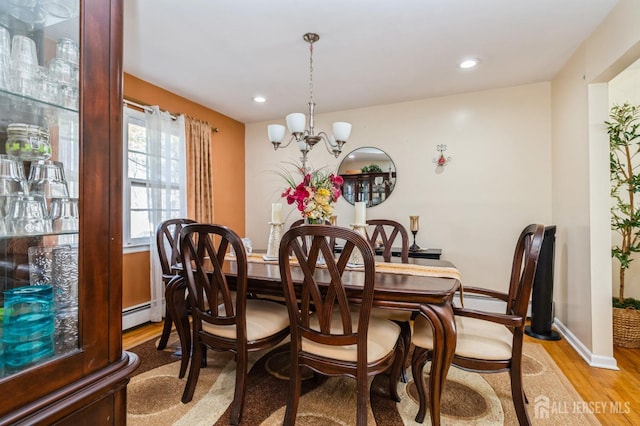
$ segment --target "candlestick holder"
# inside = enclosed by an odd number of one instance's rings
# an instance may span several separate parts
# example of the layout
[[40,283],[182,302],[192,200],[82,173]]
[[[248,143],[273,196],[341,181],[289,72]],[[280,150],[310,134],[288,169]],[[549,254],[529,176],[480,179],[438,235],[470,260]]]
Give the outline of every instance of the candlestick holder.
[[[348,261],[347,266],[352,267],[361,267],[365,264],[361,254],[359,250],[354,249]],[[366,230],[367,224],[350,224],[352,230],[356,232],[366,239]]]
[[410,230],[413,235],[413,244],[409,247],[409,251],[415,251],[420,250],[420,248],[416,243],[416,235],[418,231],[419,227],[419,216],[410,216]]
[[278,254],[280,242],[283,234],[283,223],[277,222],[269,222],[270,227],[270,231],[268,241],[268,246],[266,255],[262,256],[264,260],[278,260]]
[[413,238],[413,244],[409,247],[409,251],[416,251],[420,250],[420,248],[416,243],[416,235],[418,231],[416,230],[412,230]]

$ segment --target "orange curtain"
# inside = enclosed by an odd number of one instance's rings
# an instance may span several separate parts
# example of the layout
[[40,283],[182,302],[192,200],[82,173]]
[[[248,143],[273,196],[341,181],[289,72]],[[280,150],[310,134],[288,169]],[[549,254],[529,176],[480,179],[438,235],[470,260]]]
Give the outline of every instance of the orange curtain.
[[187,208],[188,216],[201,223],[214,223],[213,200],[213,177],[212,154],[212,127],[207,123],[185,115],[187,163]]

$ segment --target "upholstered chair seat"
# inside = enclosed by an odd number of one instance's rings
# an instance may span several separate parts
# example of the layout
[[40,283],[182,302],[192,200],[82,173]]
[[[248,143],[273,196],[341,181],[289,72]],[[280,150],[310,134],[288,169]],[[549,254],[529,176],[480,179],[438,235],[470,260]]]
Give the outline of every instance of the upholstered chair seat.
[[[248,299],[246,302],[246,337],[249,342],[263,339],[273,335],[287,328],[289,325],[287,309],[286,305],[274,303],[266,300],[254,299]],[[230,339],[236,339],[237,326],[235,324],[231,325],[221,325],[211,324],[203,322],[203,330],[210,334]],[[227,315],[222,305],[219,312],[221,316]]]
[[[400,327],[396,324],[388,320],[375,318],[370,318],[367,339],[367,363],[373,363],[385,357],[389,352],[393,351],[400,334]],[[343,346],[325,345],[302,338],[302,351],[325,357],[344,361],[353,362],[357,362],[357,345],[347,345]],[[337,332],[342,330],[342,323],[339,314],[334,313],[332,319],[331,328],[332,332]],[[309,321],[310,328],[314,330],[320,330],[318,319],[317,315],[312,315]],[[351,312],[351,321],[354,329],[357,329],[359,313]]]
[[[512,350],[513,334],[504,325],[474,318],[456,316],[457,339],[455,355],[462,357],[495,361],[504,360],[510,360],[512,356]],[[413,338],[414,344],[423,348],[433,348],[432,331],[431,326],[423,316],[418,316],[415,320]]]

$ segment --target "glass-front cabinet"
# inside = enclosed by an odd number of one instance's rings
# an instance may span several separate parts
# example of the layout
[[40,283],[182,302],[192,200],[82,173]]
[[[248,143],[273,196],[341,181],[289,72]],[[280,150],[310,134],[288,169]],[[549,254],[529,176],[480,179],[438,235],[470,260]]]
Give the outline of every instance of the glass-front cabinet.
[[0,375],[9,376],[53,358],[79,349],[78,322],[78,253],[79,211],[78,207],[79,135],[78,93],[79,73],[79,5],[77,1],[48,2],[35,9],[31,2],[7,1],[0,23],[0,213],[0,269],[2,332],[0,351]]
[[122,352],[120,340],[121,259],[116,258],[121,244],[121,205],[119,193],[121,100],[122,3],[114,0],[0,0],[0,386],[11,399],[0,402],[0,424],[92,421],[118,424],[125,415],[122,402],[128,375],[136,365],[135,356]]

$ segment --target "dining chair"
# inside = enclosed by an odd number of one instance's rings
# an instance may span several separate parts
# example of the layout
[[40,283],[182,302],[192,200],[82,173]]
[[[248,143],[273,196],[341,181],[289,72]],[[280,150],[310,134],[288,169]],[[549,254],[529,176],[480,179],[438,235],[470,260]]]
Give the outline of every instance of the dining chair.
[[[186,403],[192,400],[202,364],[206,365],[206,349],[234,352],[236,359],[236,376],[234,397],[230,417],[230,423],[236,425],[241,421],[246,392],[246,385],[248,370],[248,352],[265,349],[276,346],[289,334],[289,319],[286,306],[265,300],[247,298],[247,255],[241,238],[232,230],[226,226],[211,224],[193,224],[183,227],[180,236],[180,241],[184,280],[188,287],[188,295],[192,308],[192,332],[193,352],[187,381],[182,397],[182,402]],[[235,282],[228,282],[223,270],[226,252],[230,245],[234,249],[237,274]]]
[[[526,401],[522,380],[522,351],[524,330],[527,310],[544,235],[544,226],[540,224],[533,224],[526,227],[518,238],[513,258],[508,293],[487,289],[465,286],[464,291],[468,293],[474,293],[506,302],[506,313],[485,312],[454,306],[455,321],[457,332],[457,340],[452,365],[471,371],[489,373],[509,371],[512,397],[519,424],[524,425],[531,425],[525,405]],[[424,420],[427,404],[427,393],[424,378],[422,374],[425,363],[429,360],[433,346],[432,327],[423,315],[419,315],[415,320],[412,340],[415,347],[412,359],[412,370],[419,397],[419,410],[415,420],[420,423]]]
[[[193,220],[184,218],[174,218],[159,223],[156,228],[156,244],[160,263],[162,271],[162,279],[166,288],[170,281],[177,273],[172,269],[172,265],[180,262],[179,238],[182,227],[188,224],[197,223]],[[159,350],[165,349],[171,332],[172,326],[175,322],[170,313],[168,305],[165,309],[165,316],[163,330],[157,348]]]
[[[342,227],[318,225],[301,225],[290,229],[283,235],[279,249],[279,268],[289,315],[291,334],[291,368],[288,400],[283,424],[295,424],[301,389],[301,368],[306,367],[318,373],[331,376],[347,376],[355,378],[357,393],[357,425],[365,425],[367,421],[367,408],[369,400],[369,378],[385,371],[390,371],[389,394],[395,401],[399,401],[396,385],[400,371],[400,362],[395,356],[395,352],[402,349],[399,343],[400,327],[396,324],[387,320],[369,317],[373,301],[375,278],[375,262],[374,253],[368,242],[356,232]],[[356,302],[348,295],[343,282],[343,276],[351,254],[356,250],[360,252],[364,263],[357,283],[349,282],[351,286],[356,285],[363,290]],[[330,239],[345,243],[342,251],[335,258]],[[317,261],[321,253],[326,261],[321,267],[317,267]],[[310,245],[308,252],[302,246],[308,236]],[[290,259],[290,252],[295,260]]]
[[[369,228],[373,226],[373,230],[367,229],[366,233],[367,239],[374,250],[378,249],[381,243],[383,252],[382,255],[385,262],[392,262],[392,249],[400,249],[400,263],[409,263],[409,241],[408,234],[404,226],[396,221],[388,219],[371,219],[366,221]],[[401,378],[403,382],[408,382],[408,376],[405,371],[405,367],[407,363],[411,344],[411,328],[410,321],[412,316],[412,312],[404,310],[393,310],[377,308],[372,308],[372,315],[381,318],[389,319],[396,322],[401,328],[401,335],[403,347],[404,361],[402,365]]]
[[[299,226],[306,224],[304,219],[300,219],[295,221],[290,225],[289,229]],[[306,239],[302,241],[302,246],[305,251],[307,250],[307,243]],[[332,226],[331,222],[329,220],[325,220],[325,221],[324,225],[331,226]],[[333,238],[331,241],[331,247],[335,247],[335,241]]]
[[[392,262],[392,248],[399,248],[401,263],[409,263],[409,239],[407,231],[403,225],[396,221],[388,219],[370,219],[365,222],[369,227],[373,227],[371,233],[367,228],[367,239],[374,249],[378,249],[379,242],[383,251],[382,255],[385,262]],[[399,242],[400,246],[394,246]]]

